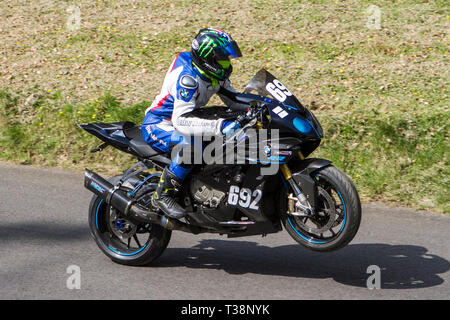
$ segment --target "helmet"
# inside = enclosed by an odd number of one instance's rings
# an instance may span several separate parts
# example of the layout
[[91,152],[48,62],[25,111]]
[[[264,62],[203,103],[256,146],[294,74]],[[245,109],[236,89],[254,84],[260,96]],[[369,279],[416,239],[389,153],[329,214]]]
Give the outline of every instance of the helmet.
[[219,80],[223,80],[229,77],[232,71],[232,67],[230,62],[230,58],[237,58],[242,56],[241,52],[236,42],[232,39],[230,35],[224,31],[212,28],[207,28],[205,29],[201,29],[192,42],[192,46],[191,53],[194,66],[198,68],[208,76]]

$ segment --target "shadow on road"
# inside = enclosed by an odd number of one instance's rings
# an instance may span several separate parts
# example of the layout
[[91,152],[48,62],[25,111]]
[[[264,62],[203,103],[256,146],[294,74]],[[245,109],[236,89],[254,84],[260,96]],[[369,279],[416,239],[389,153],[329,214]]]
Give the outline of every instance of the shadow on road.
[[[373,273],[367,273],[367,268],[372,265],[378,266],[381,270],[381,289],[404,289],[425,288],[441,285],[445,280],[438,275],[448,272],[450,268],[450,263],[444,258],[428,252],[428,248],[412,245],[393,245],[377,243],[371,244],[351,244],[337,252],[321,253],[310,251],[296,244],[273,247],[264,246],[255,242],[227,240],[204,239],[196,246],[189,248],[168,248],[150,267],[155,268],[185,267],[196,269],[213,269],[222,270],[230,274],[255,274],[281,276],[297,278],[307,278],[320,279],[331,278],[340,283],[358,287],[366,287],[367,280]],[[13,242],[25,244],[33,243],[45,246],[76,241],[84,241],[90,238],[89,228],[85,224],[75,225],[66,225],[62,223],[49,223],[43,221],[0,224],[0,240],[3,245]]]
[[350,245],[336,252],[320,253],[307,250],[297,245],[290,245],[275,247],[261,246],[254,242],[223,240],[202,240],[199,245],[191,248],[168,248],[161,257],[152,264],[152,268],[183,267],[201,269],[214,269],[223,270],[230,274],[244,274],[248,273],[303,278],[331,278],[340,283],[360,287],[366,287],[367,280],[372,273],[367,273],[368,266],[373,265],[379,266],[381,270],[381,289],[408,289],[432,287],[442,284],[444,280],[437,275],[449,271],[450,267],[449,261],[436,255],[430,254],[426,248],[412,245],[369,244],[358,244]]
[[0,241],[4,244],[8,242],[16,241],[34,242],[34,241],[42,243],[60,241],[65,242],[88,239],[90,237],[89,228],[86,224],[75,225],[71,224],[69,225],[61,223],[49,222],[36,222],[25,222],[0,224]]

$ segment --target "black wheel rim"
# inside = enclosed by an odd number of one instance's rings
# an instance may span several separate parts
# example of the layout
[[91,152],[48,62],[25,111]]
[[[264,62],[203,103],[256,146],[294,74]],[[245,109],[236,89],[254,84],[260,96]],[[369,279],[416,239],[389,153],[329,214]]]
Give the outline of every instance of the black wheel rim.
[[342,195],[333,182],[332,182],[325,176],[318,173],[314,178],[318,186],[319,193],[318,200],[318,209],[316,213],[313,217],[287,217],[288,222],[292,228],[301,238],[310,243],[321,245],[331,242],[340,236],[347,222],[347,209]]
[[[123,256],[133,256],[137,255],[147,248],[151,246],[152,236],[154,229],[152,224],[148,223],[147,224],[143,223],[137,224],[121,217],[115,209],[108,205],[102,200],[100,200],[95,211],[95,220],[96,232],[106,248],[116,254]],[[159,174],[154,174],[149,176],[145,181],[149,183],[153,183],[159,181]],[[150,194],[136,197],[138,202],[145,196],[151,197],[151,192]],[[137,188],[133,190],[126,190],[131,194],[135,192]]]
[[[124,256],[130,256],[137,255],[150,245],[152,230],[152,224],[143,224],[137,225],[114,214],[114,210],[102,200],[97,205],[95,220],[96,220],[96,230],[99,237],[105,246],[114,253]],[[133,230],[127,234],[128,231],[124,231],[124,236],[120,238],[119,233],[128,227],[132,227]],[[110,216],[118,218],[112,221]],[[114,230],[114,225],[118,229]]]

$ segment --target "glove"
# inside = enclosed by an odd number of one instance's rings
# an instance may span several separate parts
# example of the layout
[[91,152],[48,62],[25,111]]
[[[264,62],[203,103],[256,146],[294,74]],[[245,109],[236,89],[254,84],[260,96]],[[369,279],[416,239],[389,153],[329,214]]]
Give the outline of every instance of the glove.
[[235,133],[235,132],[241,128],[241,124],[238,120],[230,122],[231,121],[223,121],[222,126],[222,130],[221,130],[224,135],[228,137]]
[[235,132],[241,128],[252,119],[252,114],[250,108],[247,113],[248,114],[238,116],[236,120],[234,121],[228,121],[224,120],[222,124],[222,128],[221,130],[224,135],[228,137],[235,133]]

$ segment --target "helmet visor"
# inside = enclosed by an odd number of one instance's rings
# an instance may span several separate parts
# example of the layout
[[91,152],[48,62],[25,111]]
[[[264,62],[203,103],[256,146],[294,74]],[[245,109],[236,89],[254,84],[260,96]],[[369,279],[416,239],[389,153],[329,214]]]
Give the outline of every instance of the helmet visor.
[[223,48],[227,55],[233,58],[243,57],[240,49],[236,42],[233,39],[232,41],[225,45]]

